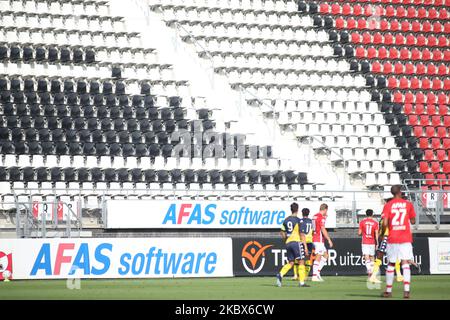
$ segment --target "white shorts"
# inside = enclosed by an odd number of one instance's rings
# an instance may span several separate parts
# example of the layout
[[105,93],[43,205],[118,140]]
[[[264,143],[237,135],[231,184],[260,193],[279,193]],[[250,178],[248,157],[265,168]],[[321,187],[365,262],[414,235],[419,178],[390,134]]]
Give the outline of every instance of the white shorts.
[[412,244],[410,243],[388,243],[386,252],[387,254],[388,260],[390,263],[394,263],[398,260],[411,260],[414,258],[413,253]]
[[365,255],[373,256],[375,255],[375,251],[376,247],[375,244],[362,244],[362,254]]
[[324,243],[320,242],[314,242],[314,246],[315,254],[323,255],[327,251],[325,247]]

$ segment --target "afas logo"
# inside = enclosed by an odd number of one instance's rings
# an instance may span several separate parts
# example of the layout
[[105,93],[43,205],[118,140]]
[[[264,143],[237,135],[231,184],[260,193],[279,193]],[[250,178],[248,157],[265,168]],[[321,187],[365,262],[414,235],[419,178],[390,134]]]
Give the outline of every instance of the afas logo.
[[241,253],[243,266],[247,271],[252,274],[256,274],[260,272],[264,266],[265,262],[265,250],[274,246],[270,245],[263,246],[257,241],[248,241],[244,246]]
[[0,251],[0,280],[10,279],[12,276],[12,254],[7,254],[3,252]]

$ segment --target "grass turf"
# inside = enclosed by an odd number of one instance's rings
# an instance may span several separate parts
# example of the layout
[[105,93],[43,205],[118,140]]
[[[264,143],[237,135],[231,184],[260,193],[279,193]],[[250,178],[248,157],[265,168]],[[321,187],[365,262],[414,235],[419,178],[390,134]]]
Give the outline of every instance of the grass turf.
[[[16,280],[6,283],[0,282],[0,300],[7,299],[147,299],[165,299],[169,300],[186,299],[213,300],[230,299],[236,300],[245,299],[255,300],[268,299],[278,299],[282,300],[293,299],[380,299],[380,294],[384,288],[384,284],[378,289],[368,289],[366,285],[366,277],[358,276],[350,277],[328,276],[323,283],[310,283],[311,288],[299,288],[296,281],[285,278],[282,289],[275,286],[275,278],[270,277],[194,279],[127,279],[111,280],[89,279],[81,280],[81,290],[67,289],[65,280]],[[435,275],[431,276],[412,276],[411,299],[450,299],[450,275]],[[393,298],[401,298],[403,289],[401,283],[394,283]]]

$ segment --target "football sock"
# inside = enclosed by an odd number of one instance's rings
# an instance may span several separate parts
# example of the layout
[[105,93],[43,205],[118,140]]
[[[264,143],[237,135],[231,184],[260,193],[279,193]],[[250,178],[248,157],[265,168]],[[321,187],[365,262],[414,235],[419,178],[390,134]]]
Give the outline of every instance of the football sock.
[[367,268],[367,273],[370,273],[371,269],[371,265],[369,264],[371,264],[370,260],[366,260],[365,262],[366,270]]
[[392,286],[394,279],[394,269],[395,269],[393,265],[391,264],[390,263],[387,267],[386,272],[386,292],[390,293],[391,291],[392,293]]
[[311,267],[311,261],[307,260],[309,261],[306,261],[305,268],[305,276],[307,277],[309,274]]
[[284,265],[281,270],[280,273],[280,274],[283,278],[288,271],[289,273],[289,271],[292,267],[292,265],[288,263]]
[[327,259],[326,258],[322,256],[319,264],[319,271],[318,269],[319,276],[322,269],[325,264]]
[[395,269],[397,277],[401,275],[401,269],[400,260],[397,260],[395,264]]
[[408,264],[403,264],[402,266],[404,281],[404,291],[410,291],[410,287],[411,275],[410,265]]
[[319,274],[319,262],[315,261],[314,260],[313,269],[313,277],[316,276],[320,275]]
[[300,266],[296,263],[295,262],[293,270],[294,274],[294,277],[298,277],[298,266]]
[[298,270],[299,280],[300,284],[304,284],[306,274],[305,273],[305,265],[300,265],[298,266]]
[[373,270],[372,269],[372,274],[374,275],[378,274],[380,267],[382,263],[381,259],[379,259],[377,258],[374,263]]

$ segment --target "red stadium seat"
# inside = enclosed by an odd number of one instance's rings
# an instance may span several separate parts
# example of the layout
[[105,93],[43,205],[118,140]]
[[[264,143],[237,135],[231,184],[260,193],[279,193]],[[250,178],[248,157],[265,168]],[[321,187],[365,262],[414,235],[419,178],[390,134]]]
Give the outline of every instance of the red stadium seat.
[[431,51],[427,48],[426,48],[422,50],[422,56],[421,60],[430,60],[431,58]]
[[446,36],[442,35],[440,37],[439,35],[438,42],[438,46],[441,47],[447,47],[448,45],[448,41]]
[[394,19],[390,21],[390,31],[394,31],[393,32],[399,31],[400,27],[400,25],[398,21],[399,20]]
[[425,90],[429,90],[431,87],[431,81],[427,78],[426,77],[422,79],[421,84],[421,88]]
[[414,64],[410,63],[412,62],[407,62],[405,65],[405,74],[411,75],[415,73],[415,68]]
[[[402,93],[398,91],[395,91],[393,97],[394,95],[393,101],[397,103],[401,103],[405,101],[404,100],[404,97]],[[410,102],[405,102],[406,103],[412,103]]]
[[411,93],[412,97],[412,100],[416,102],[414,103],[418,103],[420,104],[425,103],[425,94],[424,96],[423,92],[417,92],[415,95]]
[[448,114],[448,109],[446,105],[439,105],[439,114],[442,116],[444,116]]
[[441,61],[443,59],[443,55],[441,51],[438,49],[434,49],[432,52],[432,60],[437,61]]
[[421,60],[422,54],[422,53],[419,49],[415,48],[414,47],[411,51],[410,59],[413,60]]
[[442,117],[443,123],[444,126],[448,128],[450,128],[450,115],[446,115]]
[[412,46],[416,45],[416,41],[417,41],[416,37],[412,34],[407,34],[406,37],[406,45],[411,46]]
[[436,78],[434,78],[432,82],[432,89],[435,90],[440,90],[442,87],[442,83],[440,79]]
[[417,12],[414,6],[409,6],[407,10],[407,12],[406,16],[411,19],[416,17],[417,13]]
[[439,149],[441,144],[441,139],[437,138],[431,138],[431,147],[434,149]]
[[431,117],[431,124],[436,127],[442,125],[441,120],[441,116],[437,115],[435,115]]
[[445,64],[441,63],[438,68],[438,75],[445,76],[443,75],[447,75],[448,72],[447,67]]
[[413,77],[412,79],[411,77],[411,81],[410,88],[413,89],[418,89],[420,86],[420,81],[417,77]]
[[386,33],[384,36],[384,44],[388,45],[392,45],[394,42],[394,38],[392,34],[390,33]]
[[438,13],[436,9],[432,7],[432,9],[431,7],[428,11],[428,19],[436,19],[438,17]]
[[415,109],[415,113],[418,114],[418,115],[426,113],[425,112],[425,108],[423,104],[416,104]]
[[429,147],[429,139],[425,137],[420,137],[419,140],[419,147],[422,149],[428,149]]
[[396,12],[396,17],[399,18],[404,18],[406,15],[406,9],[402,6],[398,6]]
[[357,4],[353,6],[353,15],[358,16],[362,15],[363,11],[363,9],[361,5]]
[[416,20],[414,22],[413,20],[411,27],[411,31],[415,32],[416,33],[421,32],[422,28],[422,27],[421,23]]
[[436,97],[434,93],[433,92],[429,92],[426,97],[426,100],[427,104],[435,104],[436,102]]
[[447,155],[445,151],[446,150],[436,150],[436,158],[437,160],[442,162],[443,161],[447,160]]
[[427,46],[434,47],[432,46],[436,46],[438,45],[438,41],[436,37],[433,35],[429,35],[427,39]]
[[362,39],[361,35],[357,32],[353,32],[351,35],[351,41],[354,43],[361,43],[361,39]]
[[372,63],[371,71],[374,73],[381,73],[381,70],[382,66],[380,62],[378,61],[376,61]]
[[404,66],[401,62],[397,62],[394,66],[394,73],[397,74],[403,74],[404,72]]
[[428,149],[424,151],[424,160],[431,161],[435,160],[435,158],[433,150],[429,149]]
[[431,167],[431,171],[434,173],[440,173],[441,171],[440,163],[436,161],[433,161],[430,163]]
[[450,22],[446,22],[444,25],[444,33],[450,33]]
[[431,186],[436,184],[435,177],[433,173],[425,173],[424,176],[424,180],[425,178],[424,184],[428,186]]
[[448,12],[446,8],[441,8],[439,11],[439,19],[441,20],[445,20],[449,18],[449,16]]
[[427,66],[427,74],[430,75],[435,75],[436,73],[436,67],[433,63],[429,63]]
[[389,50],[389,58],[393,60],[398,59],[399,55],[399,52],[397,48],[393,47],[392,46]]
[[445,149],[450,151],[450,138],[443,138],[442,141],[442,147]]
[[416,45],[419,46],[425,46],[427,42],[427,38],[423,35],[421,34],[416,37]]
[[330,8],[328,4],[329,3],[321,3],[319,7],[319,12],[323,14],[327,14],[329,12]]
[[411,104],[405,104],[403,107],[404,113],[407,115],[411,115],[413,113],[413,109]]
[[410,84],[408,78],[404,77],[401,77],[399,83],[399,88],[402,89],[406,89],[410,87]]
[[428,173],[429,171],[429,166],[428,162],[424,161],[420,161],[419,164],[419,171],[422,173]]
[[430,124],[430,119],[428,115],[421,115],[420,118],[420,125],[423,126],[429,126]]
[[448,49],[444,51],[444,58],[443,60],[447,62],[448,61],[450,61],[450,49],[449,51]]
[[443,29],[443,27],[441,23],[439,22],[434,22],[433,25],[433,32],[436,33],[441,33]]
[[367,28],[367,20],[365,18],[361,18],[357,20],[357,27],[359,30],[363,30]]
[[347,3],[345,3],[344,5],[343,3],[342,10],[342,15],[351,15],[352,11],[352,10],[351,6]]
[[[381,59],[386,59],[388,56],[388,52],[386,48],[384,47],[380,47],[378,50],[378,58]],[[370,58],[370,55],[367,56]]]
[[392,76],[388,78],[388,85],[387,83],[388,88],[394,89],[398,87],[398,83],[396,78],[393,76]]
[[335,3],[331,5],[331,12],[333,15],[337,15],[341,13],[341,6],[339,4]]
[[410,51],[406,48],[404,47],[400,49],[400,59],[405,60],[409,60],[410,56]]
[[450,162],[448,161],[444,161],[442,164],[442,172],[446,173],[446,174],[450,173]]
[[367,45],[372,43],[372,36],[370,32],[364,32],[362,36],[362,40],[363,44],[366,44]]
[[347,20],[347,29],[351,30],[356,28],[356,20],[354,18],[350,18],[348,19]]
[[407,21],[405,20],[401,22],[401,31],[403,32],[407,32],[411,30],[411,24]]
[[414,114],[412,114],[408,116],[409,124],[412,126],[416,126],[418,123],[418,116]]
[[373,44],[379,44],[383,43],[383,36],[380,32],[376,32],[373,36]]
[[445,80],[444,78],[443,89],[446,91],[450,91],[450,78],[446,78]]
[[390,27],[389,23],[386,19],[382,19],[380,22],[380,30],[383,31],[388,31]]
[[[445,93],[441,92],[438,94],[437,101],[437,103],[440,104],[448,104],[450,99],[449,100],[450,94],[448,97]],[[436,102],[432,102],[435,103],[436,103]]]
[[419,126],[414,126],[413,128],[413,132],[416,137],[423,137],[423,127]]
[[432,104],[428,104],[427,107],[426,113],[431,116],[436,114],[436,106]]
[[389,62],[385,62],[383,65],[383,72],[384,74],[388,74],[392,73],[393,69],[393,67],[391,63]]
[[424,7],[420,7],[422,8],[419,8],[417,13],[417,17],[421,19],[427,18],[427,11]]
[[432,30],[432,26],[431,22],[427,21],[424,21],[422,24],[422,32],[428,33],[429,32]]
[[355,56],[359,58],[365,58],[366,56],[366,51],[364,47],[360,46],[356,48],[355,52]]
[[447,136],[447,128],[442,126],[443,127],[437,127],[437,136],[441,138],[446,138]]
[[374,13],[373,7],[369,4],[368,4],[364,6],[364,15],[367,17],[372,16]]
[[435,136],[435,128],[431,126],[427,126],[426,128],[425,126],[425,133],[427,137],[431,138]]
[[392,5],[388,5],[390,6],[385,7],[386,12],[385,13],[386,16],[389,17],[394,17],[395,15],[395,9]]
[[345,27],[345,20],[339,17],[339,18],[336,19],[335,24],[336,29],[344,29]]

